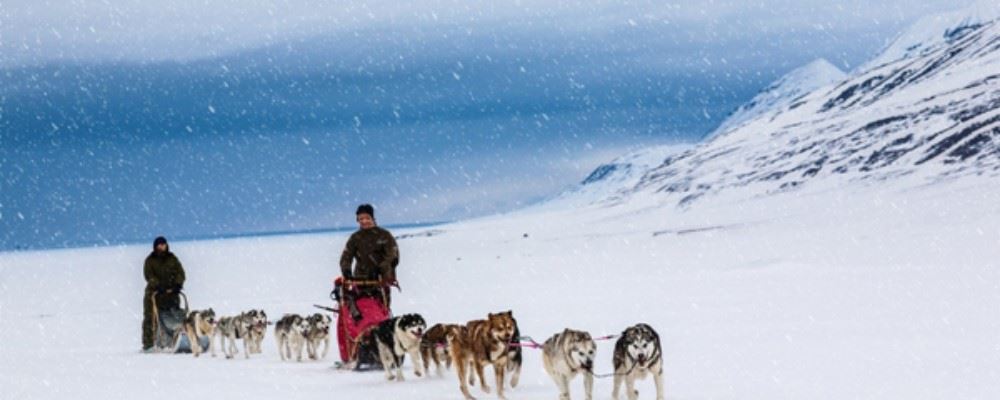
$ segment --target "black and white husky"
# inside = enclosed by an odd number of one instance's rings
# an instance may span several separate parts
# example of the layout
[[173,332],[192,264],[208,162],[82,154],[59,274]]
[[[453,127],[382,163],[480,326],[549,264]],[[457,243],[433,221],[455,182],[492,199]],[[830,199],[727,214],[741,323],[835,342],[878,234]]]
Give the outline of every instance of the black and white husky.
[[251,310],[244,313],[249,320],[250,325],[247,338],[246,340],[249,341],[249,352],[255,354],[260,354],[268,323],[266,313],[262,310]]
[[286,314],[275,324],[275,334],[278,346],[279,353],[282,360],[290,360],[294,352],[297,361],[302,361],[302,351],[306,341],[306,334],[309,328],[309,324],[307,320],[299,315],[295,314]]
[[[315,360],[325,358],[330,346],[330,338],[329,329],[333,319],[329,316],[318,312],[307,318],[309,326],[306,336],[307,351],[309,358]],[[323,343],[323,349],[322,354],[319,354],[319,345]]]
[[661,344],[658,334],[649,325],[640,323],[625,330],[615,344],[613,361],[615,373],[612,398],[617,400],[621,383],[625,382],[628,400],[636,400],[639,396],[634,387],[635,379],[644,379],[648,374],[652,375],[657,393],[656,400],[663,400],[663,395]]
[[388,380],[396,379],[400,381],[405,380],[401,368],[406,353],[411,356],[415,371],[415,376],[423,376],[423,368],[420,356],[420,348],[421,338],[426,327],[424,319],[419,314],[406,314],[382,321],[372,333],[374,341],[376,342],[380,358]]
[[237,352],[236,341],[242,339],[245,357],[249,359],[249,343],[248,336],[250,328],[250,319],[245,312],[235,316],[219,318],[215,332],[215,336],[219,337],[219,345],[227,359],[232,359]]
[[[522,347],[518,346],[509,346],[508,351],[507,372],[510,377],[509,383],[512,388],[516,388],[518,384],[523,360],[522,353]],[[514,320],[514,327],[513,340],[518,340],[521,336],[517,323],[512,314],[510,318]]]
[[596,349],[596,345],[589,333],[570,329],[566,329],[562,332],[554,335],[544,342],[542,349],[543,364],[546,371],[559,387],[561,400],[570,400],[569,384],[578,374],[582,373],[584,378],[585,399],[592,400],[594,377],[592,370]]

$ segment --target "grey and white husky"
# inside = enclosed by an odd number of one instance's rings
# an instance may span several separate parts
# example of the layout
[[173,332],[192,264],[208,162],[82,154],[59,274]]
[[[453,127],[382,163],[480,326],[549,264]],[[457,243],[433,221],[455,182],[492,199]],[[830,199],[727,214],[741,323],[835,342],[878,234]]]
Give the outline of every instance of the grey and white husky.
[[[326,314],[316,313],[306,319],[310,327],[306,333],[306,341],[307,351],[309,358],[315,360],[325,358],[330,346],[330,336],[329,332],[332,322],[332,318]],[[321,343],[323,346],[322,354],[319,353],[319,347]]]
[[545,370],[559,387],[561,400],[570,400],[569,388],[570,382],[579,374],[583,374],[584,382],[585,398],[589,400],[593,399],[593,386],[594,382],[593,367],[596,345],[589,333],[570,329],[566,329],[562,332],[554,335],[545,341],[542,347],[543,352],[542,356]]
[[308,320],[297,314],[285,314],[275,325],[275,334],[278,346],[279,353],[282,360],[290,360],[294,352],[297,361],[302,361],[302,350],[306,343],[306,335],[309,328],[309,324]]
[[260,354],[262,351],[261,346],[264,339],[268,322],[266,313],[262,310],[251,310],[244,313],[249,319],[250,326],[248,331],[249,349],[250,353],[255,354]]
[[250,319],[245,312],[236,316],[224,317],[219,319],[215,332],[215,336],[219,337],[219,345],[227,359],[231,359],[238,351],[236,344],[237,340],[242,339],[245,357],[249,358],[250,353],[249,348],[249,341],[248,337],[250,329]]

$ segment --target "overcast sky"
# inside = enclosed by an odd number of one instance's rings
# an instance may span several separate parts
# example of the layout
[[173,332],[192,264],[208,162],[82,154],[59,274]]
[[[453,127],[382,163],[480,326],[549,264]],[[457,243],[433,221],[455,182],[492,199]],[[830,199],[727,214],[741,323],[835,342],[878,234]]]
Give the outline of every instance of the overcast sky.
[[897,1],[832,1],[810,0],[733,1],[546,1],[382,1],[376,2],[342,1],[180,0],[165,2],[137,0],[0,0],[0,60],[5,66],[60,60],[192,60],[320,35],[339,35],[390,28],[430,30],[449,25],[484,34],[501,30],[553,32],[571,36],[589,37],[613,34],[624,29],[645,29],[658,35],[649,38],[682,44],[683,57],[696,58],[717,48],[736,48],[755,41],[784,36],[788,53],[819,48],[834,62],[858,62],[857,58],[891,38],[903,26],[921,15],[956,8],[953,0]]
[[685,2],[429,1],[395,2],[278,1],[0,0],[0,250],[148,240],[158,235],[192,237],[350,226],[357,202],[376,203],[382,223],[392,224],[460,219],[515,209],[570,189],[600,164],[630,150],[658,144],[697,141],[772,80],[820,57],[847,71],[862,64],[918,17],[956,7],[949,1],[693,1]]

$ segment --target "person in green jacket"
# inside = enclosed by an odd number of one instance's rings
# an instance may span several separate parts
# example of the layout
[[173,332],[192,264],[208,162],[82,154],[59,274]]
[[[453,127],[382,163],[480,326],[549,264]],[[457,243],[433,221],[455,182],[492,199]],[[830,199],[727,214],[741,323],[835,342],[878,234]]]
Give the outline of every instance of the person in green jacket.
[[374,208],[369,204],[363,204],[356,210],[356,218],[360,228],[350,236],[341,255],[340,264],[342,274],[346,279],[367,280],[380,280],[387,284],[395,284],[395,268],[398,264],[399,258],[398,246],[392,234],[387,230],[377,226],[374,217]]
[[397,244],[392,234],[387,230],[376,225],[373,206],[369,204],[361,204],[356,211],[356,219],[360,228],[350,236],[341,255],[340,262],[342,276],[348,280],[379,281],[381,287],[360,289],[355,295],[348,295],[347,301],[352,318],[358,321],[361,317],[354,304],[355,297],[382,297],[387,307],[390,302],[388,286],[398,286],[396,279],[396,268],[399,262],[399,253]]
[[146,282],[143,303],[142,342],[143,352],[152,352],[156,333],[153,322],[153,296],[156,296],[157,309],[170,309],[179,307],[180,303],[179,294],[185,280],[185,273],[180,261],[170,250],[166,239],[162,236],[155,239],[153,245],[153,250],[145,259],[143,271]]

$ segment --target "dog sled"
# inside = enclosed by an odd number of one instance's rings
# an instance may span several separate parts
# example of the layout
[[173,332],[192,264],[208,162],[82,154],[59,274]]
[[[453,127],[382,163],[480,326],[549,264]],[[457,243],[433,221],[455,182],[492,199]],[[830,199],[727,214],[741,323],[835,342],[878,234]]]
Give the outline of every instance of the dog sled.
[[[189,312],[188,300],[183,292],[178,292],[178,297],[184,303],[182,308],[179,303],[173,307],[168,306],[160,307],[157,303],[157,295],[152,295],[153,321],[155,328],[154,347],[156,352],[163,353],[192,353],[191,341],[182,326]],[[202,349],[207,349],[212,338],[203,336],[196,339]]]
[[336,365],[337,369],[361,371],[383,369],[373,341],[365,340],[379,323],[389,318],[391,314],[389,307],[389,287],[377,280],[348,280],[338,276],[334,283],[334,288],[330,296],[337,306],[333,308],[320,306],[316,307],[337,313],[337,340],[341,359]]

